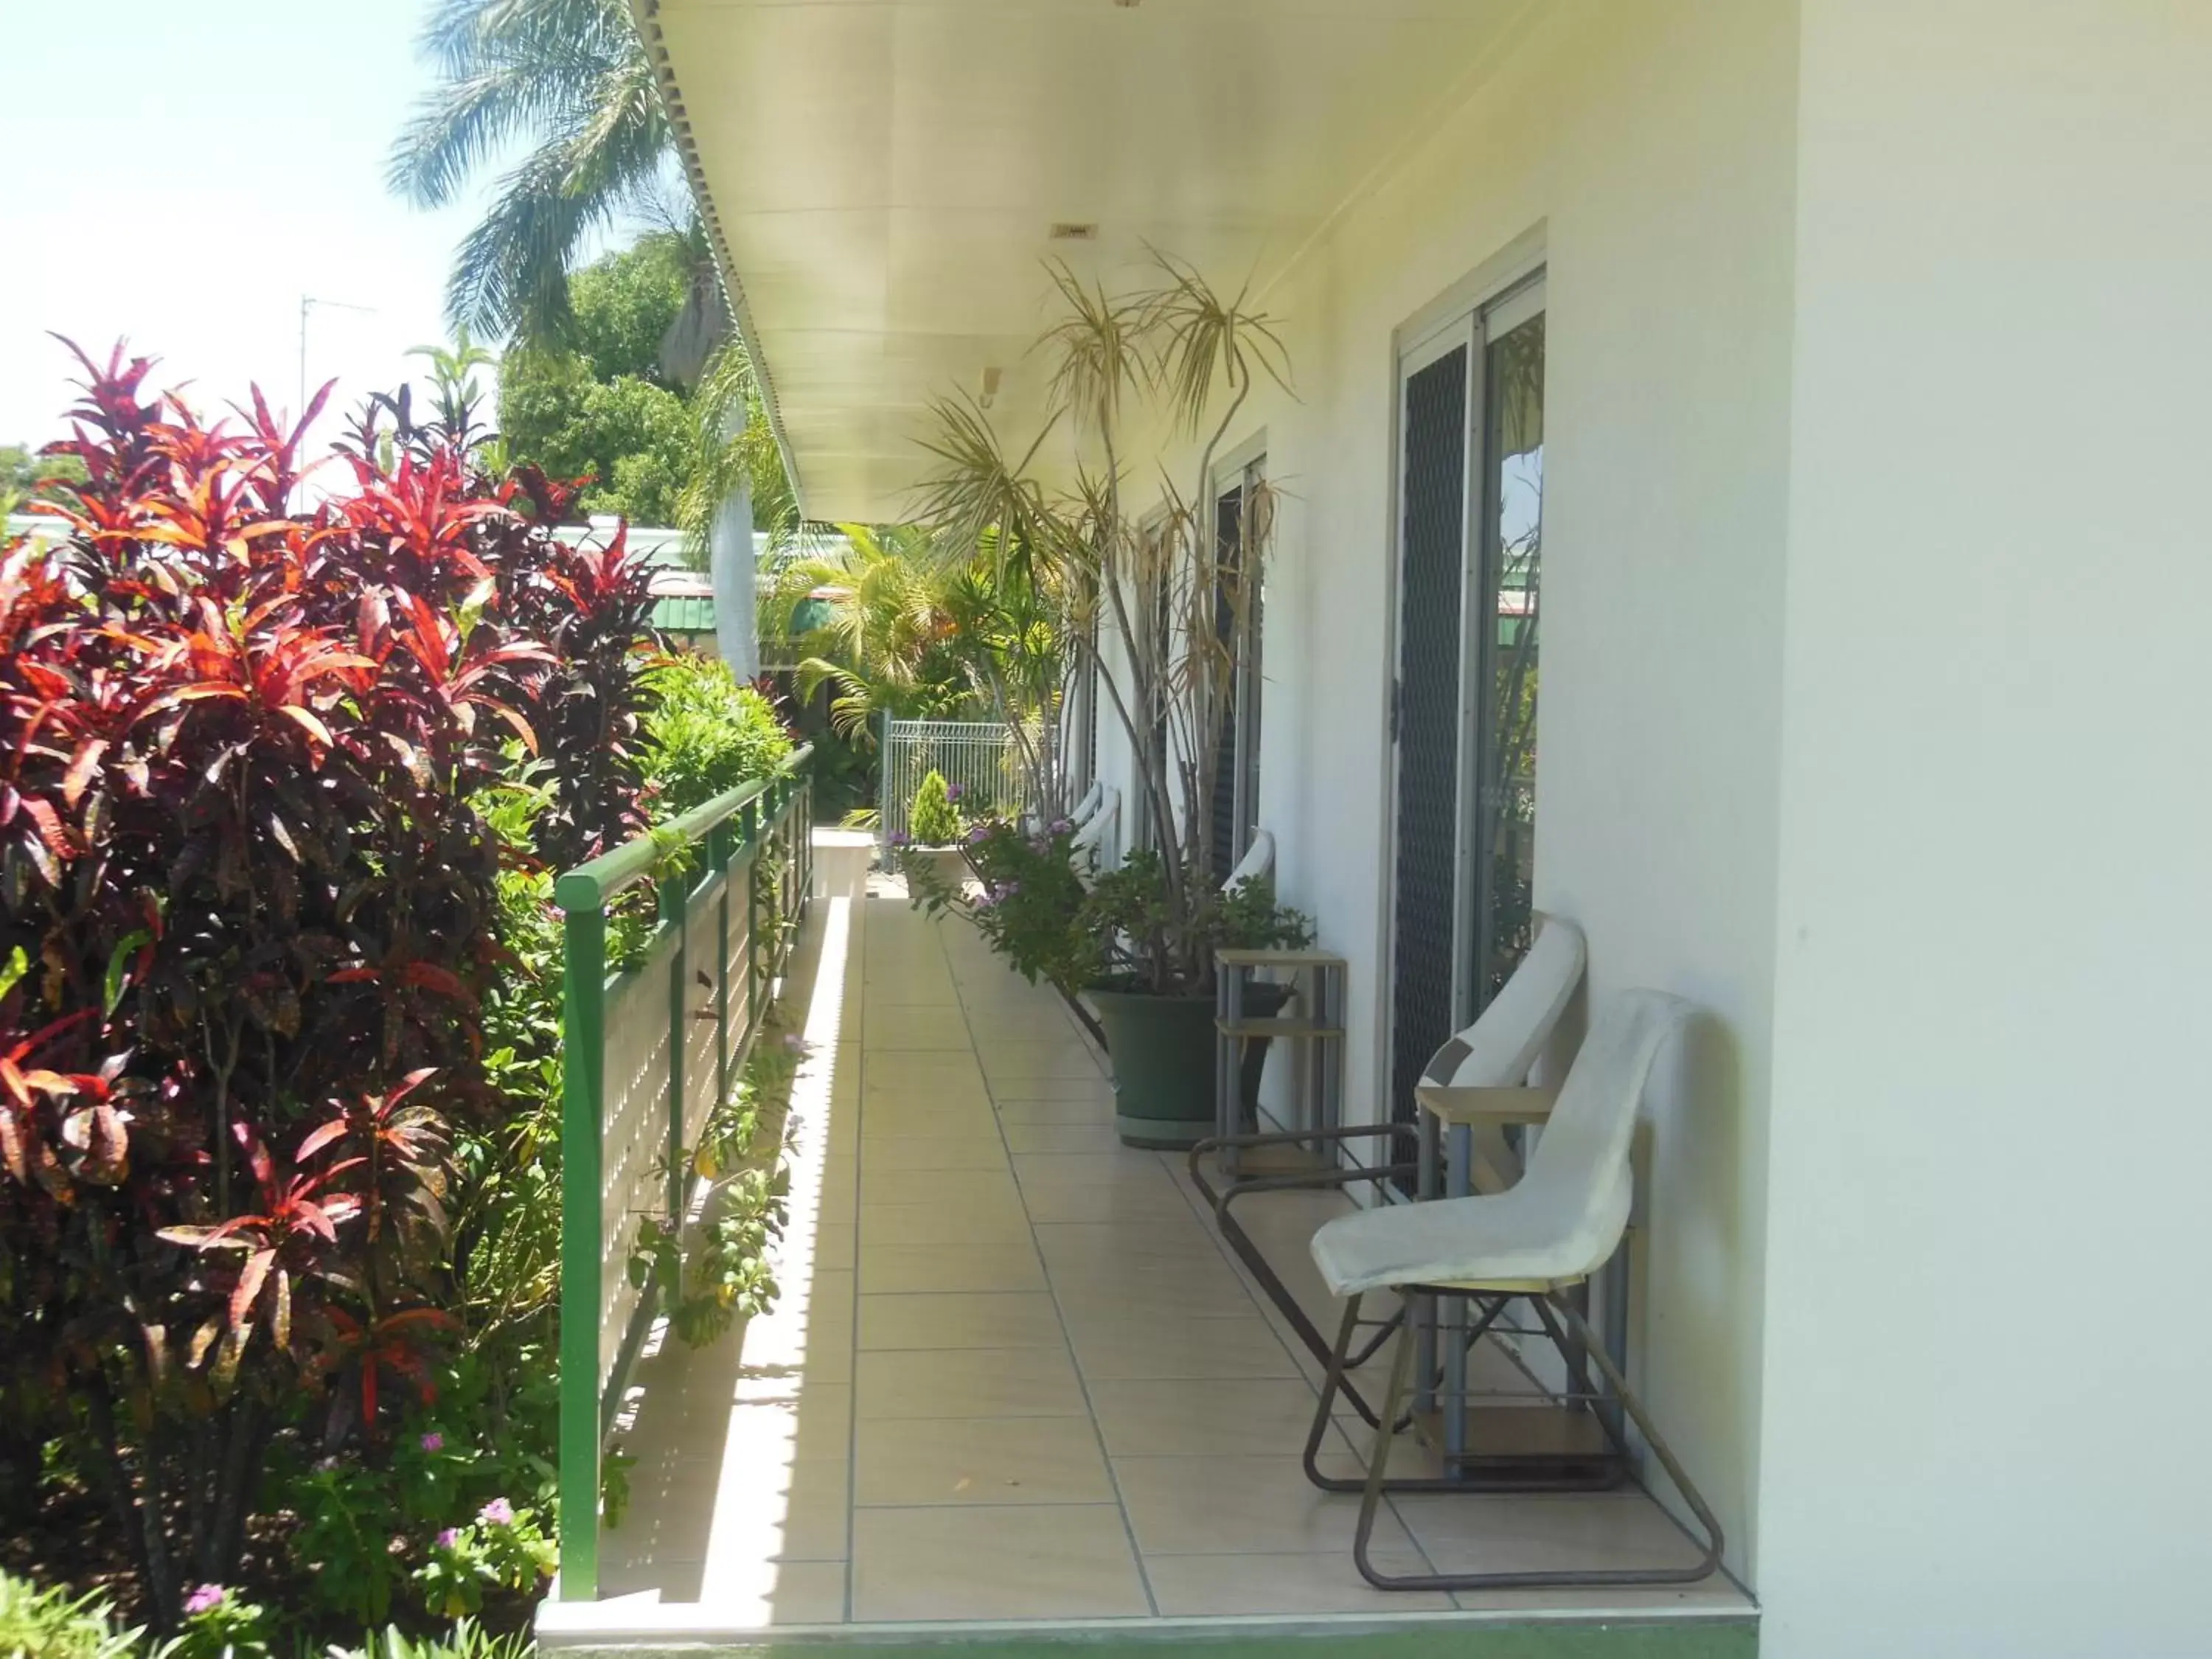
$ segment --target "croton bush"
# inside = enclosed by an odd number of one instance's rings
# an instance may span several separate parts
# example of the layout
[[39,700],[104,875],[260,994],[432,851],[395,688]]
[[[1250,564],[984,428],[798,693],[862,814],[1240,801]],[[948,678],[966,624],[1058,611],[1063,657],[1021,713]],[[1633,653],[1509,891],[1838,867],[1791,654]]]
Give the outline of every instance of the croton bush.
[[[0,1503],[27,1505],[58,1444],[76,1461],[127,1548],[150,1617],[174,1627],[194,1587],[234,1580],[277,1440],[294,1462],[386,1466],[401,1428],[468,1337],[463,1144],[497,1146],[520,1107],[487,1068],[483,1007],[503,971],[500,875],[520,857],[562,866],[641,830],[638,672],[650,615],[646,570],[623,546],[572,548],[554,535],[572,489],[533,474],[494,483],[448,434],[363,427],[325,471],[320,500],[301,488],[301,423],[280,425],[260,397],[222,422],[146,390],[150,364],[118,352],[88,370],[70,438],[46,452],[81,464],[85,480],[59,492],[58,546],[0,541]],[[541,795],[528,849],[489,826],[486,805],[521,776]]]

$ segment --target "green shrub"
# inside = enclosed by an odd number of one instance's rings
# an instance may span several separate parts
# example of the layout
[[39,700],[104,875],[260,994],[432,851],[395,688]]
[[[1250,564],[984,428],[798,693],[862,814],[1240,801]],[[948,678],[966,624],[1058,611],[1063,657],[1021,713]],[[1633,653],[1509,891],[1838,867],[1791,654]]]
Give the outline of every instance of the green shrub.
[[161,1644],[154,1659],[267,1659],[270,1650],[269,1610],[222,1585],[202,1584],[186,1596],[181,1633]]
[[112,1627],[111,1606],[97,1591],[74,1597],[65,1587],[40,1590],[27,1581],[0,1571],[0,1654],[9,1659],[126,1659],[136,1653],[141,1633],[135,1630],[118,1632]]
[[535,1644],[524,1632],[499,1637],[491,1633],[473,1618],[461,1618],[439,1638],[411,1637],[396,1626],[388,1626],[380,1633],[371,1632],[362,1648],[334,1647],[329,1650],[328,1659],[527,1659],[536,1652]]
[[649,702],[645,717],[645,767],[648,782],[656,791],[655,816],[665,820],[745,782],[769,775],[793,753],[793,741],[773,702],[720,660],[684,653],[655,666],[646,675]]
[[557,1552],[530,1508],[516,1509],[501,1497],[485,1504],[471,1524],[442,1529],[413,1577],[427,1611],[435,1618],[460,1619],[480,1613],[486,1590],[533,1591],[556,1565]]
[[940,773],[933,769],[925,776],[914,798],[908,826],[914,843],[927,847],[944,847],[957,843],[963,833],[960,817],[955,810],[946,781]]

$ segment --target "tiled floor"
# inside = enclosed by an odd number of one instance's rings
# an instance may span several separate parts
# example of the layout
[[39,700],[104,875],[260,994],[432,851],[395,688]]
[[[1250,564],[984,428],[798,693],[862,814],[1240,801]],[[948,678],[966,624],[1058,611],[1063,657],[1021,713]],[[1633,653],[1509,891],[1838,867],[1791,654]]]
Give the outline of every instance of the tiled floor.
[[[1358,1579],[1348,1553],[1356,1499],[1315,1492],[1297,1466],[1315,1398],[1315,1370],[1218,1243],[1175,1156],[1125,1150],[1110,1130],[1110,1091],[1091,1051],[1054,999],[1011,977],[958,923],[930,924],[880,884],[818,906],[794,981],[817,1050],[802,1073],[792,1114],[793,1215],[777,1310],[734,1340],[695,1353],[672,1344],[640,1367],[630,1515],[605,1537],[602,1595],[696,1603],[715,1626],[1433,1614],[1456,1607],[1730,1613],[1749,1605],[1725,1577],[1683,1589],[1451,1597],[1375,1592]],[[1687,1538],[1650,1499],[1632,1490],[1607,1495],[1420,1498],[1394,1500],[1378,1533],[1378,1556],[1400,1570],[1679,1563],[1695,1556]],[[1322,1310],[1304,1242],[1341,1200],[1291,1194],[1253,1211],[1253,1231],[1293,1286]],[[1355,1471],[1357,1441],[1340,1428],[1330,1462]]]

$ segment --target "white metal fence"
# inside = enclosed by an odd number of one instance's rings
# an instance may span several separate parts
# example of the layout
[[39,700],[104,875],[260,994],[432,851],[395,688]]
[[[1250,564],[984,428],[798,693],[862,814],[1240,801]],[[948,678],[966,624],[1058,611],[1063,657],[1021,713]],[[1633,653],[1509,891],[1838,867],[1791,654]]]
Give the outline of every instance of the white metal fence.
[[878,803],[882,834],[887,838],[907,833],[914,794],[929,771],[937,771],[957,791],[957,805],[965,817],[1018,817],[1032,806],[1027,774],[1018,744],[1004,726],[993,722],[890,720],[886,725]]

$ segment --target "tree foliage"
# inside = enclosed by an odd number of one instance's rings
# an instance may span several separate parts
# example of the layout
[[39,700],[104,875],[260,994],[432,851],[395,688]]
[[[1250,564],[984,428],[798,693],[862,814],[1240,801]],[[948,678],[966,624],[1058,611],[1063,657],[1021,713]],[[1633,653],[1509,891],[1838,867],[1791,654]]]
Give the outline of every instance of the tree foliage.
[[586,847],[637,825],[635,765],[607,755],[610,716],[635,720],[635,582],[625,552],[570,550],[550,534],[565,493],[536,475],[494,486],[431,428],[399,447],[366,422],[343,458],[353,487],[309,509],[296,499],[301,430],[280,428],[257,392],[241,428],[207,427],[178,399],[143,395],[150,364],[118,350],[88,374],[64,453],[82,463],[60,550],[0,544],[0,1417],[11,1440],[79,1431],[159,1622],[173,1626],[188,1583],[227,1581],[237,1565],[270,1437],[296,1424],[327,1449],[376,1448],[459,1334],[456,1141],[495,1130],[511,1106],[485,1072],[482,1009],[502,961],[499,881],[506,849],[477,805],[531,749],[578,778],[555,819]]
[[[496,337],[514,332],[535,342],[559,341],[571,316],[568,270],[591,237],[653,198],[665,181],[674,149],[650,64],[625,0],[438,0],[421,35],[421,48],[439,78],[395,144],[388,173],[392,189],[421,207],[445,207],[491,159],[518,141],[530,146],[520,162],[501,179],[492,205],[459,249],[447,296],[449,320]],[[702,300],[714,301],[711,272],[702,273]]]
[[575,276],[568,345],[526,344],[511,349],[501,363],[500,423],[512,460],[537,465],[553,477],[588,480],[574,505],[580,513],[615,513],[641,524],[672,524],[694,456],[694,418],[682,390],[670,383],[659,367],[659,343],[684,305],[687,253],[684,237],[662,233],[602,258]]

